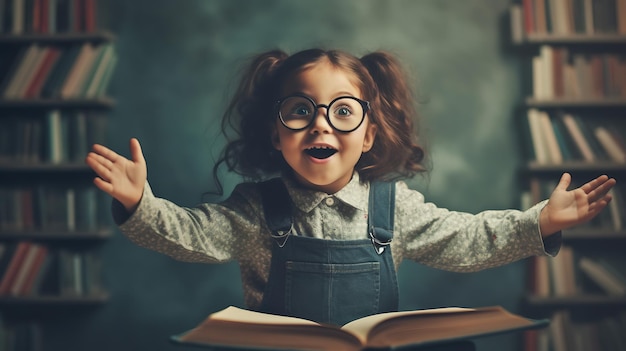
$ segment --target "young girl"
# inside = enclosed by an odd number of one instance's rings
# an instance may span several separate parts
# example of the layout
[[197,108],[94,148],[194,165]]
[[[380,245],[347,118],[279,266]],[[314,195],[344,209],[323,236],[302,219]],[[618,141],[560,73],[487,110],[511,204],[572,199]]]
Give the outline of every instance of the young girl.
[[610,202],[609,192],[616,180],[601,176],[574,190],[567,190],[572,178],[565,173],[549,199],[527,210],[486,211],[475,215],[450,211],[425,202],[422,195],[398,179],[411,177],[422,171],[424,153],[415,136],[413,122],[416,116],[411,91],[398,61],[387,53],[377,52],[358,58],[344,52],[310,49],[290,56],[280,51],[271,51],[257,56],[251,63],[224,117],[223,126],[235,126],[239,137],[228,143],[220,161],[246,178],[225,201],[218,204],[205,203],[193,208],[184,208],[154,195],[147,181],[147,173],[139,142],[135,138],[130,141],[130,160],[101,145],[95,145],[85,160],[96,173],[95,186],[114,197],[113,215],[122,232],[139,245],[185,261],[214,263],[237,260],[240,265],[246,303],[250,309],[305,318],[340,325],[358,317],[398,309],[397,268],[404,258],[445,270],[468,272],[502,265],[533,255],[556,255],[561,243],[560,230],[589,221]]

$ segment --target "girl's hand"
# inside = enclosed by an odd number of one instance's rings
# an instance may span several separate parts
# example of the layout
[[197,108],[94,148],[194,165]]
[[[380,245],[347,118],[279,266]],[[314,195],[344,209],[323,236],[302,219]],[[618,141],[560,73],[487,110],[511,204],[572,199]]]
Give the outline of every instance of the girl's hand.
[[92,151],[87,156],[85,161],[95,172],[99,176],[94,179],[94,183],[97,187],[122,203],[126,209],[131,213],[135,210],[143,194],[144,187],[147,177],[147,168],[138,139],[132,138],[130,141],[130,148],[132,161],[118,154],[106,147],[98,144],[94,145]]
[[587,222],[603,210],[611,200],[611,196],[608,193],[616,183],[616,180],[605,175],[600,176],[578,188],[568,191],[567,189],[571,182],[571,175],[565,172],[561,178],[560,182],[552,193],[547,204],[543,209],[540,215],[540,228],[543,237],[548,236],[561,230]]

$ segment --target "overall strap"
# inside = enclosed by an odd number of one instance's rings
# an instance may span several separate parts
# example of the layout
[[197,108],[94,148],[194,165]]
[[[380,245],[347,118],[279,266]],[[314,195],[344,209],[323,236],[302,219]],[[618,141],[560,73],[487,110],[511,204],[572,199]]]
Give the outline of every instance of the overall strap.
[[283,247],[292,230],[293,224],[292,211],[293,205],[286,187],[280,178],[274,178],[269,180],[258,183],[258,188],[260,192],[264,211],[265,220],[271,232],[271,236],[275,239],[280,247]]
[[[389,182],[375,181],[370,184],[368,226],[368,233],[377,253],[382,254],[385,248],[392,241],[394,225],[395,195],[395,182]],[[284,246],[293,228],[292,201],[284,184],[280,178],[274,178],[257,184],[261,195],[265,219],[273,237],[280,247]]]
[[370,183],[368,225],[370,238],[378,254],[382,254],[386,246],[390,244],[393,238],[395,201],[395,182],[374,181]]

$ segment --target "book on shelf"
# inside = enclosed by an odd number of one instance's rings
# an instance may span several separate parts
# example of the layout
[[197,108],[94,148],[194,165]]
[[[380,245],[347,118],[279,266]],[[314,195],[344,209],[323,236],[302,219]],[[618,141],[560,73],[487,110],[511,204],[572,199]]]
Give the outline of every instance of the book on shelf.
[[559,146],[559,142],[550,117],[548,113],[544,111],[540,111],[539,116],[541,127],[541,131],[544,139],[548,149],[548,153],[550,156],[550,162],[554,164],[559,164],[563,162],[563,155],[561,147]]
[[21,263],[13,281],[9,289],[9,295],[23,295],[24,290],[29,279],[40,268],[39,265],[42,261],[43,255],[47,250],[44,246],[32,242],[26,253],[22,263]]
[[26,232],[34,230],[41,231],[47,231],[88,232],[93,232],[99,229],[98,206],[98,192],[88,183],[63,188],[40,185],[18,189],[0,189],[0,229],[16,232]]
[[87,296],[103,292],[101,281],[101,264],[99,256],[92,252],[83,251],[79,252],[56,248],[53,249],[45,245],[24,241],[20,241],[13,250],[10,246],[2,256],[0,270],[1,279],[0,290],[0,296],[30,296],[43,295],[66,296]]
[[616,6],[618,19],[618,32],[621,34],[626,34],[626,0],[617,0]]
[[83,85],[79,91],[86,97],[90,98],[99,95],[99,87],[103,81],[107,76],[106,72],[110,66],[115,64],[115,53],[113,45],[104,45],[98,58],[88,77],[85,80]]
[[64,50],[63,49],[57,64],[42,87],[41,93],[41,97],[46,98],[54,98],[59,97],[62,85],[69,72],[72,68],[74,64],[82,46],[80,45],[72,45]]
[[96,30],[97,24],[96,20],[97,16],[97,11],[96,0],[5,0],[0,2],[0,24],[0,33],[6,33],[18,35],[29,33],[38,33],[42,34],[62,32],[92,32]]
[[623,193],[618,190],[620,189],[613,189],[608,193],[611,195],[612,199],[608,206],[608,210],[610,214],[612,221],[614,231],[620,231],[624,229],[624,223],[626,220],[626,213],[624,205],[625,205]]
[[11,255],[8,265],[4,271],[0,273],[2,274],[2,278],[0,281],[0,295],[5,295],[9,294],[12,285],[25,258],[30,246],[33,245],[29,242],[23,241],[18,243],[14,251]]
[[541,331],[547,331],[544,335],[548,337],[543,340],[536,340],[535,345],[529,345],[525,350],[581,351],[600,350],[622,350],[626,349],[626,339],[623,332],[626,328],[626,314],[622,312],[613,313],[608,315],[591,320],[582,320],[567,310],[559,310],[552,315],[550,327]]
[[615,53],[593,53],[589,54],[577,52],[571,52],[568,48],[549,45],[541,45],[538,54],[532,58],[532,95],[535,99],[544,100],[567,98],[586,98],[590,99],[609,98],[626,98],[626,77],[623,73],[626,69],[626,62],[623,55],[619,55]]
[[603,126],[599,126],[594,129],[594,133],[597,138],[608,154],[613,162],[620,163],[626,163],[626,148],[622,145],[620,143],[612,133]]
[[0,119],[0,164],[18,163],[35,165],[39,163],[53,164],[82,163],[92,143],[101,143],[105,138],[107,118],[101,111],[52,109],[43,111],[37,111],[27,116],[8,116]]
[[548,325],[548,320],[533,320],[512,313],[499,306],[476,308],[459,308],[455,307],[410,311],[383,313],[361,318],[341,326],[321,324],[306,319],[268,314],[230,306],[220,311],[212,314],[193,329],[171,337],[174,343],[211,347],[221,346],[236,349],[252,349],[327,350],[338,351],[363,350],[367,348],[383,348],[390,349],[410,345],[420,346],[441,345],[451,342],[502,333],[542,328]]
[[101,46],[95,47],[89,42],[83,44],[80,52],[72,68],[68,73],[60,92],[60,96],[63,98],[69,98],[77,96],[80,85],[85,78],[96,57]]
[[575,265],[575,259],[573,249],[568,246],[562,246],[557,256],[548,259],[549,273],[550,273],[551,289],[553,296],[571,296],[577,294],[579,291],[576,280]]
[[18,69],[18,67],[29,48],[29,46],[22,46],[16,50],[3,50],[0,54],[0,67],[3,67],[0,70],[0,94],[4,94],[3,93],[10,82],[13,73]]
[[571,114],[567,113],[561,115],[561,118],[567,130],[574,141],[574,145],[578,148],[580,154],[582,155],[582,159],[587,162],[594,162],[596,158],[589,143],[585,137],[579,125]]
[[35,67],[35,74],[26,86],[25,90],[20,94],[23,98],[30,99],[40,96],[44,84],[54,67],[61,54],[60,48],[52,47],[46,47],[45,55],[42,61],[38,67]]
[[524,36],[525,23],[522,22],[524,21],[523,14],[522,5],[517,4],[513,4],[509,9],[510,14],[511,24],[510,23],[511,34],[513,42],[520,42],[523,40]]
[[35,61],[40,50],[41,50],[39,45],[35,43],[29,45],[24,53],[15,57],[17,63],[7,67],[11,73],[7,74],[7,82],[4,87],[3,96],[6,99],[16,97],[20,89],[20,85],[23,84]]
[[586,257],[581,257],[578,264],[581,271],[607,293],[610,295],[619,296],[626,296],[626,279],[623,273],[621,273],[607,262],[603,260],[597,260]]
[[524,16],[528,16],[532,17],[534,15],[533,23],[535,24],[535,29],[530,31],[529,33],[535,32],[537,33],[544,34],[548,32],[548,28],[547,23],[548,23],[546,13],[546,2],[551,0],[529,0],[534,4],[535,12],[528,12],[524,13]]
[[6,63],[0,69],[0,87],[2,96],[6,99],[63,98],[94,98],[105,94],[111,72],[116,64],[117,58],[114,45],[110,43],[95,44],[88,42],[80,44],[73,44],[64,46],[44,45],[33,43],[16,50],[8,50],[10,54],[0,54],[0,63]]
[[520,30],[526,35],[538,34],[543,35],[550,34],[559,35],[582,34],[600,34],[607,33],[626,34],[626,0],[621,0],[521,0],[521,19],[517,21]]
[[43,337],[42,324],[40,321],[36,322],[29,320],[28,321],[22,320],[23,321],[0,322],[0,342],[2,342],[3,349],[8,351],[23,350],[41,350],[41,348]]
[[18,243],[14,242],[4,242],[0,244],[0,283],[4,278],[4,273],[7,269],[11,262],[13,255],[17,249]]
[[582,153],[581,148],[578,144],[578,141],[571,132],[565,122],[564,117],[565,113],[559,112],[551,119],[555,133],[564,157],[564,161],[587,161],[585,156]]
[[542,122],[542,112],[536,109],[532,108],[527,111],[527,116],[529,127],[529,131],[531,138],[533,153],[536,161],[541,164],[547,164],[551,163],[551,156],[547,144],[547,140],[544,136],[543,128],[545,127]]
[[565,351],[572,350],[575,345],[573,345],[571,334],[572,328],[572,324],[569,311],[558,311],[552,316],[549,331],[553,351]]
[[550,276],[550,265],[549,261],[551,258],[544,256],[535,256],[530,259],[528,268],[529,282],[529,292],[535,296],[540,297],[549,297],[553,295],[553,289]]
[[22,285],[18,288],[16,288],[14,293],[21,296],[32,295],[34,291],[38,288],[39,277],[45,272],[48,266],[47,263],[49,256],[48,252],[49,250],[47,246],[41,245],[37,245],[37,253],[34,259],[34,261],[27,273],[24,281]]
[[[573,117],[580,129],[587,142],[591,148],[594,155],[594,160],[601,161],[609,161],[610,159],[605,148],[602,145],[597,138],[594,132],[595,126],[599,124],[595,123],[591,123],[596,119],[593,116],[589,117],[590,116],[584,117],[579,114],[574,114]],[[604,120],[603,123],[607,123]]]
[[527,112],[528,133],[530,133],[529,139],[535,160],[540,164],[562,164],[569,161],[592,163],[598,161],[607,161],[617,164],[626,164],[626,143],[623,138],[624,128],[607,120],[598,120],[590,116],[574,115],[570,113],[552,112],[531,108]]

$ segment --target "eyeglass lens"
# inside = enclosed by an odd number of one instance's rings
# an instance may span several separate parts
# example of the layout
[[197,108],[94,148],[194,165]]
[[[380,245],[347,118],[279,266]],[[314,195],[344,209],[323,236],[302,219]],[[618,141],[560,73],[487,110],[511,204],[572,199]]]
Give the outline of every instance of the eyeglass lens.
[[[343,97],[333,101],[328,107],[327,112],[328,120],[331,126],[337,130],[342,131],[351,131],[358,127],[364,118],[364,112],[362,104],[355,98],[351,97]],[[291,96],[282,101],[279,112],[281,120],[288,128],[296,130],[306,128],[317,115],[317,108],[313,102],[306,97],[298,96]]]

